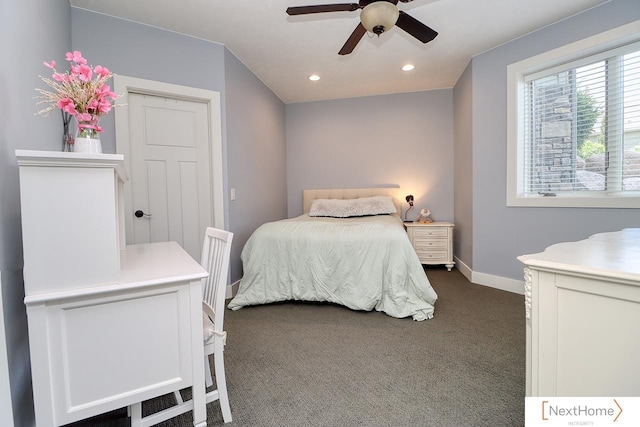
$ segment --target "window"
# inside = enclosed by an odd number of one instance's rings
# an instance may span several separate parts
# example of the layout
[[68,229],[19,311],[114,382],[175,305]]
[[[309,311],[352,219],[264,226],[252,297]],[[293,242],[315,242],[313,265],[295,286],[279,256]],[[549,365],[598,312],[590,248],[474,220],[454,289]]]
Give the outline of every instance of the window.
[[[509,129],[508,206],[640,207],[640,42],[638,38],[638,22],[510,66],[509,67]],[[624,27],[635,27],[628,36],[619,36]]]

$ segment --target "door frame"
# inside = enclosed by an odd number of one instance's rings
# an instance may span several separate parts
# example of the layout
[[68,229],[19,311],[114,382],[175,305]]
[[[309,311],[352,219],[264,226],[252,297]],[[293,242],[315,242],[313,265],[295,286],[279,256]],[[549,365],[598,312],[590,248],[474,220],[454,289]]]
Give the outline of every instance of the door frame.
[[[123,155],[126,168],[131,172],[130,153],[131,145],[129,131],[129,120],[128,97],[129,93],[167,97],[189,101],[206,103],[208,108],[208,136],[210,157],[211,203],[212,218],[210,222],[213,227],[224,229],[224,206],[222,136],[222,120],[221,115],[220,92],[143,79],[118,75],[114,75],[114,92],[119,95],[117,104],[125,104],[115,108],[115,120],[116,152]],[[125,208],[131,210],[133,206],[131,185],[124,185]],[[126,236],[133,236],[133,227],[131,214],[125,214],[125,224]]]

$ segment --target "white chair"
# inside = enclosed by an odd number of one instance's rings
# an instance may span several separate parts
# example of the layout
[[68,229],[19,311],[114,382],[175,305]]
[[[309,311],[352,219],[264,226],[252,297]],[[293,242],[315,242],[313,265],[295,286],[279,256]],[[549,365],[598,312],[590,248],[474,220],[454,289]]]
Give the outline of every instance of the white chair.
[[[226,333],[223,329],[226,289],[233,233],[223,230],[207,227],[202,252],[201,265],[209,272],[209,276],[203,280],[203,319],[205,362],[205,384],[207,388],[213,385],[211,369],[209,362],[209,355],[213,354],[216,384],[216,389],[206,393],[206,403],[219,400],[224,423],[232,422],[232,419],[227,390],[223,351],[226,340]],[[131,406],[131,425],[140,427],[153,425],[193,409],[193,402],[183,400],[179,390],[175,390],[174,395],[177,401],[177,405],[155,414],[141,418],[141,403]]]

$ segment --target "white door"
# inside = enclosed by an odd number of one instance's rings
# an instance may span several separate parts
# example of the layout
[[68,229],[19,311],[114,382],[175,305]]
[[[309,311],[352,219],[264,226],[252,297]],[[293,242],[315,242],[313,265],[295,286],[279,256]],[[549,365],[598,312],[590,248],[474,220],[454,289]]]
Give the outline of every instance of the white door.
[[177,241],[195,260],[199,260],[205,228],[212,225],[212,208],[209,137],[208,103],[146,94],[128,93],[129,124],[129,140],[131,200],[131,211],[124,214],[132,216],[132,235],[127,240],[132,244],[168,241]]

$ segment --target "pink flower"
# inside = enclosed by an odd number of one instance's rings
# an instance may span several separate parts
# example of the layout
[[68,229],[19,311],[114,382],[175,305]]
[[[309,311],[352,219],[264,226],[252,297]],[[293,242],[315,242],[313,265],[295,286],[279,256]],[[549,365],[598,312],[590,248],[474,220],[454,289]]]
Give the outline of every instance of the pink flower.
[[111,72],[105,67],[99,65],[94,68],[94,72],[98,74],[103,77],[105,77],[111,74]]
[[78,114],[77,110],[76,112],[74,101],[68,98],[63,98],[65,99],[60,99],[57,104],[58,108],[74,116]]
[[107,98],[105,97],[111,98],[116,100],[117,96],[113,91],[112,93],[110,86],[105,84],[96,91],[96,94],[100,97]]
[[85,64],[87,63],[86,59],[82,57],[82,55],[80,51],[74,51],[73,53],[71,52],[67,52],[66,55],[66,60],[71,62],[75,62],[77,64]]
[[55,60],[52,60],[51,63],[44,62],[44,65],[49,68],[54,70],[55,71],[56,64]]
[[110,102],[105,99],[104,99],[100,101],[98,107],[97,106],[98,111],[102,114],[104,114],[108,113],[111,109],[112,107],[111,102]]
[[92,115],[88,113],[79,113],[75,116],[79,123],[80,122],[90,122],[92,119]]
[[79,64],[75,69],[77,75],[80,80],[84,82],[88,82],[91,80],[92,76],[92,71],[90,67],[85,64]]

